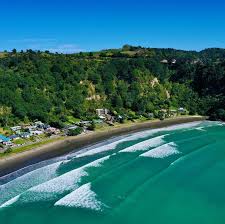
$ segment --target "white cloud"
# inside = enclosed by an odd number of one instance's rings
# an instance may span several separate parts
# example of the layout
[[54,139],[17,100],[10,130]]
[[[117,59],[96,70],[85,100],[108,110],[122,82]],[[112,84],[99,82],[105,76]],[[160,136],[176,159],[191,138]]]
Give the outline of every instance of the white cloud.
[[71,53],[75,53],[80,52],[85,50],[83,49],[81,49],[78,45],[71,43],[61,43],[61,41],[59,41],[53,38],[26,38],[22,39],[18,39],[10,40],[8,41],[13,45],[15,45],[11,47],[20,50],[27,50],[25,49],[39,50],[43,51],[47,50],[51,52],[66,53],[70,54]]
[[57,42],[57,40],[53,38],[26,38],[22,39],[15,39],[9,40],[9,42],[18,43],[28,43],[26,44],[33,43],[52,43]]
[[78,46],[74,44],[64,44],[56,46],[53,48],[47,49],[51,52],[66,53],[75,53],[80,52],[85,50],[83,49],[82,49]]

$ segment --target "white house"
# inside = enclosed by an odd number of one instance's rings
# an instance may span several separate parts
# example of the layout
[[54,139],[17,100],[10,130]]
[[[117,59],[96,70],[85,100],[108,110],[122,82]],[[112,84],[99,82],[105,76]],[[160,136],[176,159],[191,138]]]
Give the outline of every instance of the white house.
[[20,126],[14,126],[16,127],[11,127],[11,130],[14,132],[21,130],[23,128]]
[[44,133],[43,131],[35,130],[34,131],[30,131],[31,134],[34,135],[40,135]]
[[96,112],[99,117],[102,116],[104,116],[108,114],[109,112],[109,110],[104,108],[102,109],[96,109]]

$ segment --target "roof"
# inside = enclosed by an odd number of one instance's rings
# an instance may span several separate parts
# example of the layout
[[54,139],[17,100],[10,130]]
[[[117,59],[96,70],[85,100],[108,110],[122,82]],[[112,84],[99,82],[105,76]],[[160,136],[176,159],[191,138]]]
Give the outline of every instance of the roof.
[[24,132],[19,135],[24,136],[29,136],[31,134],[27,132]]
[[3,142],[7,142],[11,140],[9,138],[5,136],[0,134],[0,140],[5,141]]
[[12,135],[8,137],[11,139],[18,138],[20,136],[16,135]]

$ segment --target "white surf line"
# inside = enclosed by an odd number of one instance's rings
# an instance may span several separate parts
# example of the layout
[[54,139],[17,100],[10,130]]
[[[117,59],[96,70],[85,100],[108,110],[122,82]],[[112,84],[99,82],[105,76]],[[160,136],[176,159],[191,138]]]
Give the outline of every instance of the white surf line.
[[146,131],[138,133],[132,135],[116,141],[109,144],[106,144],[99,147],[97,147],[81,153],[81,154],[76,155],[76,158],[80,158],[81,157],[94,155],[99,153],[104,152],[115,149],[120,143],[131,141],[139,139],[144,138],[153,134],[154,134],[155,130],[148,130],[150,131]]
[[130,152],[143,151],[147,150],[151,147],[156,147],[164,143],[165,141],[163,139],[164,137],[168,135],[169,134],[163,135],[152,138],[141,142],[126,148],[118,152]]
[[[19,195],[18,194],[23,194],[28,189],[34,189],[35,187],[30,188],[29,186],[35,185],[34,183],[30,184],[30,179],[40,181],[40,178],[42,181],[43,173],[41,173],[35,178],[31,176],[28,176],[34,172],[38,172],[38,171],[43,169],[44,172],[46,168],[46,167],[50,167],[55,165],[57,164],[55,171],[56,173],[57,168],[65,161],[62,161],[43,167],[40,168],[30,172],[11,181],[1,186],[0,185],[1,194],[2,192],[3,188],[7,186],[7,190],[4,195],[6,195],[8,194],[8,190],[9,188],[14,190],[10,192],[6,200],[6,197],[2,198],[0,196],[0,201],[3,200],[0,203],[7,203],[4,201],[11,201],[9,200],[7,199],[12,198],[11,199],[14,197]],[[159,131],[167,129],[167,130],[171,129],[174,130],[190,127],[197,125],[197,122],[193,122],[193,123],[186,125],[188,124],[177,125],[173,127],[158,129],[150,130],[143,132],[138,133],[134,135],[132,135],[126,138],[126,140],[127,142],[127,139],[134,140],[136,139],[137,135],[141,136],[143,138],[147,136],[152,133],[155,133]],[[10,184],[15,183],[16,180],[21,180],[21,181],[18,181],[18,185],[16,186],[10,186]],[[22,185],[22,187],[25,183],[24,191],[21,193],[21,190],[18,186],[20,187]],[[26,177],[24,180],[21,178]],[[59,178],[57,177],[53,179],[52,180]],[[48,177],[51,179],[52,177],[53,176]],[[36,186],[43,185],[41,184],[40,184]],[[48,182],[49,181],[43,183],[43,184]],[[84,167],[88,165],[88,164],[84,166]],[[54,175],[55,175],[54,171],[53,174]],[[21,182],[23,183],[21,184],[20,182]],[[112,142],[115,143],[117,142]]]
[[106,156],[106,157],[101,158],[94,161],[76,169],[62,175],[32,188],[28,190],[29,192],[50,193],[62,193],[69,190],[73,190],[79,187],[79,183],[82,177],[84,176],[88,176],[86,169],[92,167],[100,167],[102,164],[104,162],[110,158],[110,156]]
[[0,206],[0,208],[3,208],[8,207],[18,201],[18,200],[20,196],[21,195],[17,195],[17,196],[9,200]]
[[34,170],[19,177],[5,184],[0,186],[0,205],[3,203],[16,196],[31,188],[31,187],[36,185],[47,181],[57,176],[56,173],[57,169],[59,168],[62,163],[62,161]]
[[[88,174],[85,169],[87,168],[94,167],[100,167],[103,162],[108,159],[109,159],[110,155],[105,157],[101,158],[92,162],[81,167],[64,174],[60,176],[43,183],[33,187],[27,190],[13,198],[7,201],[2,205],[6,205],[9,203],[11,205],[15,202],[19,199],[21,195],[27,194],[31,197],[26,198],[22,198],[24,203],[28,202],[32,202],[42,200],[47,200],[53,198],[55,198],[55,193],[59,193],[58,194],[62,193],[66,191],[73,190],[79,187],[79,183],[81,179],[83,176],[87,176]],[[15,201],[12,199],[17,198],[17,200]],[[39,193],[41,194],[36,194]],[[45,193],[47,194],[42,194]]]
[[158,158],[163,159],[161,158],[165,158],[171,156],[171,155],[180,154],[181,152],[176,149],[177,145],[173,142],[170,142],[155,148],[144,153],[139,156],[143,157]]
[[204,129],[206,127],[197,127],[199,128],[195,128],[195,130],[203,131],[207,131]]
[[72,207],[89,209],[97,211],[102,211],[104,206],[105,207],[106,207],[103,203],[98,200],[97,201],[97,197],[96,193],[91,190],[91,183],[86,183],[88,184],[83,185],[79,188],[67,195],[55,203],[54,206],[59,206]]
[[15,171],[0,177],[0,186],[2,186],[8,183],[13,181],[18,178],[36,170],[41,169],[43,167],[47,167],[47,166],[55,164],[55,163],[68,160],[67,156],[63,155],[65,156],[62,156],[54,158],[47,160],[42,161],[37,163],[31,164]]
[[202,123],[202,121],[198,121],[200,122],[193,122],[182,124],[174,125],[167,127],[155,129],[148,130],[146,131],[138,132],[128,136],[123,136],[125,137],[121,139],[116,141],[109,144],[106,144],[95,148],[89,149],[85,151],[83,150],[79,153],[77,154],[76,152],[75,158],[77,158],[94,155],[100,153],[112,150],[116,148],[120,143],[136,140],[143,138],[145,138],[159,132],[164,131],[172,131],[177,130],[190,128],[198,125]]

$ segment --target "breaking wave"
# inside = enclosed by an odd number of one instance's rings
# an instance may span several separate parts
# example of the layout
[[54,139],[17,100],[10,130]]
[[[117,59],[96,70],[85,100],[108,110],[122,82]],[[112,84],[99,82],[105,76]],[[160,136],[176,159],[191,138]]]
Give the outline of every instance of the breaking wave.
[[89,209],[97,211],[101,211],[105,205],[97,199],[97,194],[93,191],[91,189],[91,183],[86,183],[88,184],[83,185],[79,188],[71,193],[67,195],[55,203],[55,206],[60,206],[73,207]]
[[18,200],[20,197],[20,195],[17,195],[17,196],[9,200],[0,206],[0,208],[8,207],[9,206],[13,204],[18,201]]
[[100,146],[97,145],[90,148],[84,149],[79,152],[80,153],[75,153],[77,159],[78,158],[87,156],[91,156],[100,153],[105,152],[116,149],[117,146],[122,143],[146,138],[152,135],[162,131],[173,131],[177,130],[191,128],[199,125],[203,122],[199,121],[201,122],[193,122],[184,124],[180,124],[162,128],[144,131],[131,134],[120,139],[115,141],[108,144],[106,143]]
[[9,182],[5,184],[0,186],[1,197],[0,198],[0,204],[4,203],[6,201],[27,190],[32,187],[56,177],[57,176],[56,172],[62,163],[62,161],[37,169],[32,171]]
[[164,143],[164,142],[163,138],[167,135],[163,135],[159,136],[143,141],[139,143],[126,148],[120,151],[121,152],[134,152],[139,151],[146,150],[151,147],[156,147]]
[[182,153],[176,149],[177,145],[173,142],[172,142],[170,143],[165,144],[153,149],[146,152],[140,155],[140,156],[144,157],[159,158],[163,158],[173,155]]

